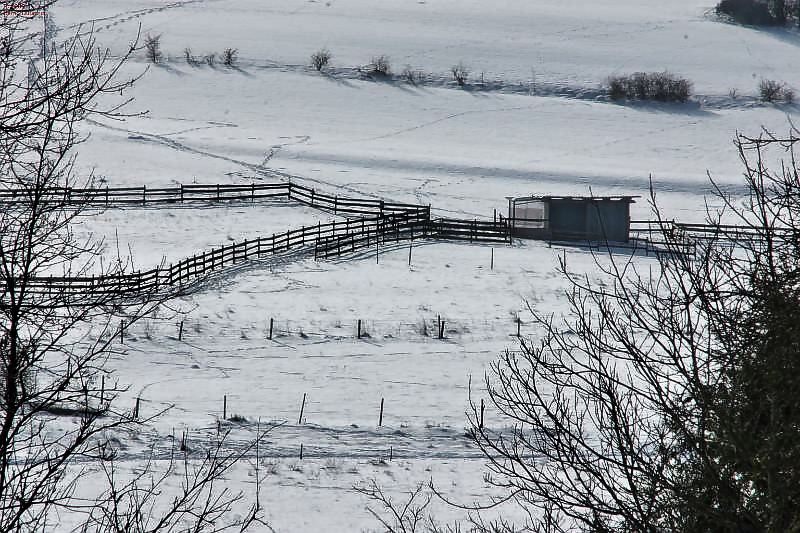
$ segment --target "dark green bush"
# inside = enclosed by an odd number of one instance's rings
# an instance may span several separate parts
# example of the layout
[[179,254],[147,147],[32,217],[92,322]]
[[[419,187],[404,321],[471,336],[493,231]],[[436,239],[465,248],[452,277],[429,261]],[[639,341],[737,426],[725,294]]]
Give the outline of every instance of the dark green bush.
[[736,22],[743,24],[759,26],[772,26],[781,24],[781,20],[786,21],[785,14],[776,17],[770,10],[767,3],[757,0],[721,0],[716,7],[716,13],[720,15],[726,15]]

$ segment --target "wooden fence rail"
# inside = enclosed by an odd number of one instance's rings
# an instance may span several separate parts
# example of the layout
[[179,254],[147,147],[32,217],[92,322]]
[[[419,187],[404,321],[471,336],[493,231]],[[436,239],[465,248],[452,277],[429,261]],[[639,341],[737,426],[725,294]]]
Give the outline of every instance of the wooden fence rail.
[[319,192],[312,188],[290,182],[233,184],[190,184],[164,188],[141,187],[97,188],[49,188],[36,191],[35,199],[28,190],[16,189],[0,189],[0,204],[10,204],[37,201],[54,203],[66,206],[86,206],[105,207],[196,202],[251,201],[275,198],[287,198],[308,206],[346,216],[363,216],[420,211],[430,212],[430,206],[383,201],[379,199],[342,197]]
[[276,254],[291,251],[319,257],[328,257],[350,251],[395,240],[425,236],[429,225],[426,211],[412,211],[404,213],[394,213],[358,219],[350,219],[292,229],[282,233],[236,242],[195,255],[173,264],[141,272],[108,276],[60,277],[55,276],[31,278],[24,284],[27,292],[53,298],[60,296],[77,296],[74,303],[79,303],[80,297],[91,295],[99,296],[116,295],[122,297],[184,286],[214,271],[269,254]]

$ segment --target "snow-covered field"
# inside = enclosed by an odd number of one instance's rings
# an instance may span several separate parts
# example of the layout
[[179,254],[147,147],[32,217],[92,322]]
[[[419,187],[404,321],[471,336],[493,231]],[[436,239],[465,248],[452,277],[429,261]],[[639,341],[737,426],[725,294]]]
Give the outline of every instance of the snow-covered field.
[[[665,216],[683,221],[701,221],[708,188],[707,171],[734,195],[741,190],[740,166],[731,141],[736,131],[757,134],[762,126],[785,132],[797,106],[760,104],[755,97],[760,78],[776,79],[800,90],[800,35],[786,31],[742,28],[715,20],[708,2],[645,0],[483,0],[61,0],[52,13],[61,38],[92,23],[99,43],[119,54],[138,33],[160,35],[165,62],[148,66],[142,52],[122,70],[127,77],[146,71],[129,95],[135,98],[128,111],[149,113],[120,122],[93,121],[84,125],[90,139],[80,147],[79,171],[92,171],[109,186],[168,186],[178,183],[243,183],[292,179],[325,192],[431,204],[434,213],[470,218],[505,211],[507,196],[589,193],[645,196],[633,208],[633,218],[648,218],[647,195],[651,177]],[[590,253],[532,242],[495,246],[493,270],[488,246],[431,243],[414,247],[409,267],[407,247],[383,251],[377,263],[373,257],[330,262],[267,259],[212,278],[198,292],[175,303],[178,314],[160,315],[138,324],[125,344],[126,355],[111,362],[120,379],[133,385],[125,403],[140,395],[146,412],[174,405],[147,433],[152,441],[185,430],[198,444],[215,432],[225,395],[229,413],[247,417],[236,438],[251,435],[257,421],[283,421],[262,453],[271,464],[264,491],[271,524],[279,531],[356,531],[378,527],[351,486],[373,476],[395,494],[431,477],[454,498],[467,504],[492,495],[481,477],[482,460],[464,436],[471,375],[474,399],[480,398],[484,371],[500,351],[513,347],[518,316],[525,326],[527,303],[557,313],[564,309],[564,282],[554,272],[558,254],[564,253],[573,269],[592,272]],[[285,201],[244,205],[111,210],[85,220],[80,231],[105,237],[109,249],[132,250],[137,269],[172,261],[214,246],[326,220],[329,216]],[[599,89],[607,75],[666,69],[693,80],[697,96],[685,105],[613,104]],[[395,74],[408,65],[425,73],[418,84],[370,80],[355,69],[378,55],[389,56]],[[237,68],[192,66],[182,59],[185,47],[198,56],[237,47]],[[334,54],[330,69],[323,75],[308,67],[309,55],[325,46]],[[448,74],[458,61],[469,67],[471,87],[459,89]],[[228,479],[232,487],[248,487],[252,475],[244,464]],[[438,316],[446,321],[446,340],[434,338]],[[359,318],[370,337],[354,338]],[[377,428],[380,401],[385,400],[384,426]],[[502,427],[506,422],[488,413],[487,425]],[[303,394],[308,395],[301,425],[297,423]],[[137,462],[139,448],[132,446],[126,460]],[[270,318],[276,324],[273,340],[266,339]],[[183,340],[177,341],[178,321],[185,324]]]

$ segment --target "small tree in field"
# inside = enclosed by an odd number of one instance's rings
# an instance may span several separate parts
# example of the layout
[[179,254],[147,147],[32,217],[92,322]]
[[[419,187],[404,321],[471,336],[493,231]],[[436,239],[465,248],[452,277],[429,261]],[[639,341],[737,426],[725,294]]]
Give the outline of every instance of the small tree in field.
[[[138,48],[135,41],[115,60],[108,50],[99,49],[92,33],[81,29],[37,61],[28,31],[31,13],[47,10],[54,2],[34,1],[3,13],[0,28],[3,37],[0,58],[0,340],[0,532],[37,532],[54,530],[64,521],[75,524],[75,531],[138,532],[245,530],[260,521],[261,506],[257,501],[237,516],[231,511],[243,495],[230,492],[214,484],[244,456],[241,450],[229,451],[224,438],[208,446],[204,460],[177,454],[160,470],[144,456],[131,477],[120,470],[117,460],[121,445],[117,439],[136,432],[150,418],[117,404],[124,389],[106,368],[118,335],[176,293],[167,287],[131,293],[108,289],[100,280],[113,280],[131,269],[124,256],[105,264],[98,260],[102,242],[77,238],[73,225],[88,213],[89,203],[71,191],[92,186],[92,177],[74,173],[75,149],[82,139],[76,131],[84,117],[123,119],[124,93],[138,78],[123,78],[121,70]],[[165,490],[166,479],[181,473],[181,485],[172,491]],[[33,66],[26,78],[17,75],[25,64]]]
[[469,70],[462,62],[459,63],[451,67],[451,73],[455,82],[460,86],[465,86],[467,81],[469,77]]
[[392,71],[390,58],[384,54],[379,56],[374,56],[369,66],[369,74],[373,76],[385,78],[391,76]]
[[222,56],[223,60],[223,64],[228,67],[231,67],[235,65],[238,58],[238,49],[226,48],[223,52]]
[[147,59],[154,64],[161,62],[162,56],[160,41],[161,39],[161,35],[157,35],[153,36],[148,34],[145,38],[144,45]]
[[311,55],[311,65],[320,73],[329,63],[332,57],[331,53],[326,47],[316,52]]

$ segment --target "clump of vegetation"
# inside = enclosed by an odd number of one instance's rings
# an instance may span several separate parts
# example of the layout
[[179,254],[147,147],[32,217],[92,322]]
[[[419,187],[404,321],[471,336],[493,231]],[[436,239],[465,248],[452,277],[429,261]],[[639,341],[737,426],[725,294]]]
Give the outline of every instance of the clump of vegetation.
[[226,48],[223,52],[222,56],[223,60],[223,64],[228,67],[231,67],[235,65],[238,58],[238,49],[230,48]]
[[462,62],[459,63],[451,67],[451,73],[454,79],[459,86],[465,86],[469,77],[469,70]]
[[607,87],[610,97],[615,100],[622,99],[667,102],[686,102],[691,95],[692,83],[688,80],[666,71],[662,72],[638,72],[627,75],[611,76],[607,82]]
[[197,66],[200,62],[197,57],[193,55],[191,48],[188,47],[184,49],[184,57],[188,65],[193,66]]
[[759,92],[761,100],[765,102],[774,102],[783,101],[787,103],[792,103],[794,100],[794,91],[784,83],[779,82],[775,80],[762,79],[759,84]]
[[144,45],[146,57],[151,62],[155,64],[159,63],[163,56],[160,47],[161,34],[155,36],[148,34],[145,38]]
[[311,65],[320,73],[329,63],[332,57],[331,53],[326,47],[316,52],[311,55]]
[[422,80],[422,72],[414,69],[411,65],[406,65],[401,73],[400,77],[408,83],[412,85],[417,85],[418,82]]
[[371,62],[369,66],[369,74],[373,76],[382,77],[387,77],[391,75],[391,66],[389,57],[385,55],[381,55],[373,57]]
[[742,24],[758,26],[769,26],[782,25],[787,21],[788,10],[786,4],[783,0],[773,0],[769,3],[758,0],[721,0],[716,6],[715,11],[717,14],[729,17],[733,21]]

